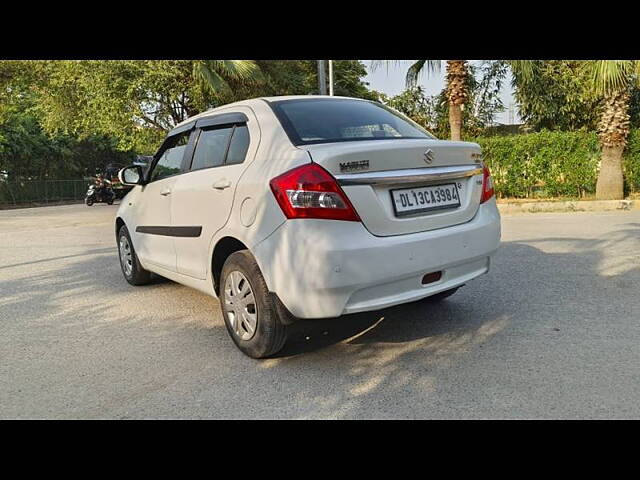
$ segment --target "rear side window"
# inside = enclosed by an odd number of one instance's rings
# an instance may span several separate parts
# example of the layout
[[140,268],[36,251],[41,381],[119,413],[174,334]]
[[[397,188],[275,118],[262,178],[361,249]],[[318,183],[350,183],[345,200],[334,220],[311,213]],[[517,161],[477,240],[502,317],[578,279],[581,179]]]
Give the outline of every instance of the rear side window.
[[249,146],[249,133],[246,125],[238,125],[234,129],[226,160],[226,164],[238,164],[244,162]]
[[358,100],[316,99],[302,99],[277,101],[270,103],[290,138],[295,145],[346,141],[413,138],[435,138],[419,126],[378,103]]
[[201,130],[197,143],[193,158],[191,169],[195,170],[223,165],[224,161],[225,155],[233,127],[227,127],[223,128]]

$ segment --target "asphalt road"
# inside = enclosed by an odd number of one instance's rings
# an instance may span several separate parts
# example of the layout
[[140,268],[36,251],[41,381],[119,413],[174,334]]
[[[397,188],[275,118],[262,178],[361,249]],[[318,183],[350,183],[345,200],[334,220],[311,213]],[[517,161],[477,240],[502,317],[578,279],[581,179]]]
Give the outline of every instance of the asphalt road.
[[640,211],[596,213],[537,214],[503,217],[503,243],[488,274],[472,282],[439,306],[417,303],[336,319],[298,323],[280,357],[257,362],[240,354],[227,336],[216,300],[162,278],[147,287],[129,287],[120,274],[112,221],[117,207],[73,205],[0,212],[0,418],[279,418],[283,419],[444,418],[640,418]]

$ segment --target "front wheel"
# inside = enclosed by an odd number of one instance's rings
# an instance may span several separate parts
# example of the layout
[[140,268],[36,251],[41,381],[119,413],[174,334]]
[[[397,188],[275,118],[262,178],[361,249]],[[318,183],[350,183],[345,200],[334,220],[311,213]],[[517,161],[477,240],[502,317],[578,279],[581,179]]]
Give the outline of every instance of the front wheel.
[[93,197],[86,197],[85,202],[87,206],[92,206],[94,204],[94,200]]
[[220,282],[220,301],[223,318],[227,329],[237,347],[248,356],[254,358],[263,358],[274,354],[281,350],[286,340],[286,326],[282,323],[272,299],[268,294],[268,289],[256,261],[246,249],[231,254],[223,266]]
[[127,227],[123,225],[118,232],[118,246],[121,268],[124,276],[128,283],[135,286],[142,285],[149,283],[151,276],[150,272],[142,268],[132,244],[130,236]]

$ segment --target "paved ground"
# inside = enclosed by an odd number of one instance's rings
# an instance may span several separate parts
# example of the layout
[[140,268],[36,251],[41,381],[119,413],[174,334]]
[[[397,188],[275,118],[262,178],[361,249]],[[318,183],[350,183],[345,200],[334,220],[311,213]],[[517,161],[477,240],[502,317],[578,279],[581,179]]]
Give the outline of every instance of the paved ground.
[[111,220],[117,207],[75,205],[0,212],[0,418],[608,418],[640,418],[640,211],[503,216],[503,243],[489,274],[471,283],[441,305],[411,304],[381,311],[296,325],[292,340],[279,358],[255,362],[237,351],[225,331],[216,300],[166,280],[144,287],[131,287],[121,278]]

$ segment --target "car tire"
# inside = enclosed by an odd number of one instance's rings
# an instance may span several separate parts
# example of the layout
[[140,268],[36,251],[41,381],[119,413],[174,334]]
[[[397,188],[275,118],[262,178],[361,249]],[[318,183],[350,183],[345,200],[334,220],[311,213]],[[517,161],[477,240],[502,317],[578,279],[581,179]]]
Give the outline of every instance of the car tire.
[[132,243],[127,227],[123,225],[118,232],[118,249],[121,269],[124,276],[128,283],[135,286],[143,285],[149,283],[151,279],[151,272],[144,269],[140,263]]
[[[268,357],[280,351],[286,342],[286,327],[280,319],[277,307],[269,293],[265,280],[254,258],[248,250],[242,250],[233,253],[228,257],[223,266],[220,280],[219,297],[224,322],[229,334],[236,345],[247,356],[258,359]],[[243,303],[247,301],[252,303]]]
[[441,301],[447,298],[456,293],[459,288],[461,288],[461,286],[447,290],[443,291],[428,297],[426,297],[425,301],[432,303],[436,303]]

